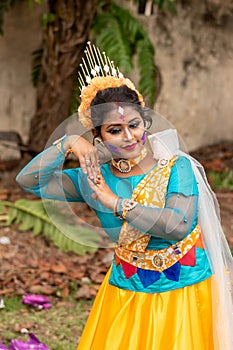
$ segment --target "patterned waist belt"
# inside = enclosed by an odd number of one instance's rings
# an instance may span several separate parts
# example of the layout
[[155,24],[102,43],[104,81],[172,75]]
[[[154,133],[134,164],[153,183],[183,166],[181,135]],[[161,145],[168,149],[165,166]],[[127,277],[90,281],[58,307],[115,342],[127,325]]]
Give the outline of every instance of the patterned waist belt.
[[125,248],[124,249],[124,245],[117,245],[115,249],[115,254],[122,260],[132,265],[143,269],[150,270],[154,270],[160,272],[170,267],[180,260],[183,256],[187,254],[197,241],[201,233],[200,227],[198,224],[193,231],[186,237],[182,240],[166,248],[159,250],[146,250],[143,252],[132,251]]

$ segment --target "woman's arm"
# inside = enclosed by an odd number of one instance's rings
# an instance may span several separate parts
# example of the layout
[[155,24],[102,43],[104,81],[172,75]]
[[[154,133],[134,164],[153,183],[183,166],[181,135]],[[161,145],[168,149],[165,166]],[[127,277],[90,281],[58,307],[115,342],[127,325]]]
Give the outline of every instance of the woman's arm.
[[136,205],[132,210],[128,211],[126,218],[129,223],[138,229],[153,236],[174,240],[181,240],[186,234],[190,232],[196,215],[197,201],[197,196],[195,195],[187,197],[181,194],[174,193],[171,197],[167,200],[164,208],[147,207],[139,205]]
[[[76,201],[81,199],[78,186],[78,178],[76,181],[72,181],[72,177],[70,174],[74,175],[74,170],[62,171],[62,166],[65,159],[65,155],[68,150],[72,148],[72,151],[84,168],[84,172],[88,172],[85,166],[85,157],[89,152],[93,150],[93,146],[87,141],[77,135],[72,135],[70,136],[66,136],[61,142],[56,145],[53,145],[38,155],[27,165],[21,170],[16,179],[18,183],[24,190],[32,193],[40,197],[54,199]],[[95,160],[95,168],[90,167],[89,172],[89,176],[95,176],[94,171],[97,172],[98,168],[97,157]],[[79,173],[77,170],[77,176]],[[91,152],[93,157],[93,152]]]
[[143,207],[138,205],[131,211],[127,212],[127,221],[137,228],[154,236],[175,240],[180,240],[190,232],[196,224],[197,218],[198,196],[198,189],[196,180],[189,160],[184,157],[180,157],[172,168],[171,171],[167,189],[166,199],[164,208],[159,208]]
[[[185,159],[180,159],[174,166],[171,171],[167,192],[165,205],[163,208],[153,207],[146,207],[136,203],[135,207],[127,212],[126,219],[129,223],[141,231],[157,237],[174,240],[181,240],[185,235],[189,233],[196,223],[197,215],[198,190],[196,180],[192,171],[190,163]],[[98,186],[89,179],[89,184],[93,191],[93,198],[97,199],[104,205],[114,211],[116,208],[117,198],[103,180]],[[118,212],[120,215],[122,207],[121,208],[122,201],[119,201]]]

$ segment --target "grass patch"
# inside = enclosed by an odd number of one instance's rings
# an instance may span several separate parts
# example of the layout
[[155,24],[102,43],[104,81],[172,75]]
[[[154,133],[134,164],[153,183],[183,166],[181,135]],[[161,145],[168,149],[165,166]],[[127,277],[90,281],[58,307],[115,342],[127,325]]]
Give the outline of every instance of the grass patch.
[[207,173],[209,179],[212,187],[214,190],[221,189],[229,190],[233,190],[233,170],[225,170],[227,171],[219,172],[215,171],[211,171]]
[[79,338],[81,334],[90,310],[93,300],[84,301],[84,300],[77,301],[70,299],[63,302],[54,302],[52,308],[47,310],[37,310],[29,306],[22,305],[20,297],[13,297],[8,299],[4,299],[5,307],[4,309],[0,309],[0,322],[1,326],[0,331],[0,341],[8,346],[10,345],[10,341],[15,338],[27,341],[29,338],[27,334],[22,334],[21,330],[25,328],[31,333],[34,333],[40,341],[46,343],[50,350],[75,350]]

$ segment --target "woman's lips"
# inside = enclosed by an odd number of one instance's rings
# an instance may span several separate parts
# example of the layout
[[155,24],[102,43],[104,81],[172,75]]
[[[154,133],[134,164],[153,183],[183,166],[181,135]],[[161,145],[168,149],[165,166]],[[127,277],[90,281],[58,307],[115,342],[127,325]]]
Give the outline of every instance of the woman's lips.
[[136,148],[137,144],[138,143],[135,143],[124,147],[121,147],[125,150],[134,150]]

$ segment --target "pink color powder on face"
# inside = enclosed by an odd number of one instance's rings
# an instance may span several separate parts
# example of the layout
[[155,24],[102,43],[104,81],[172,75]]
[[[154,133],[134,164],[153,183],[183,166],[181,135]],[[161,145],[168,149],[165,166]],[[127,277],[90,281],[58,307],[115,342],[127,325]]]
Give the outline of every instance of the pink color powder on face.
[[108,145],[108,147],[110,150],[111,151],[116,153],[120,153],[119,148],[115,146],[111,145]]
[[142,144],[143,146],[145,144],[146,140],[146,132],[145,130],[141,138]]

